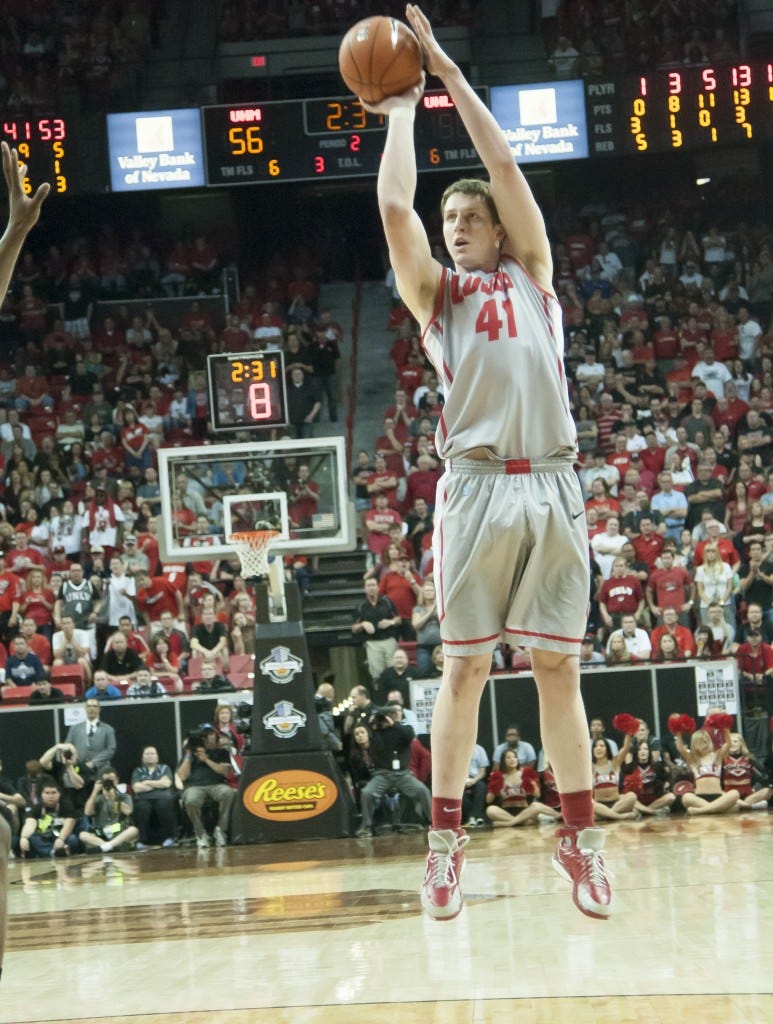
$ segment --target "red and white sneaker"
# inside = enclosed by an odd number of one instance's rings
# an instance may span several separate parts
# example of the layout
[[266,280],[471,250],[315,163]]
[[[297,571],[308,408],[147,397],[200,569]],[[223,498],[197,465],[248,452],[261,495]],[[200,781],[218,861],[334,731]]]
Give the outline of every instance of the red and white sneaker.
[[603,851],[605,836],[604,829],[589,827],[581,830],[564,826],[559,832],[559,842],[552,860],[553,866],[557,873],[573,885],[573,901],[581,912],[593,918],[605,919],[611,914],[613,901],[608,871],[605,864]]
[[463,849],[470,838],[463,830],[447,830],[429,830],[428,837],[430,851],[427,858],[426,872],[421,891],[421,904],[427,915],[436,920],[451,920],[460,913],[463,903],[463,897],[460,882],[464,864],[464,854]]

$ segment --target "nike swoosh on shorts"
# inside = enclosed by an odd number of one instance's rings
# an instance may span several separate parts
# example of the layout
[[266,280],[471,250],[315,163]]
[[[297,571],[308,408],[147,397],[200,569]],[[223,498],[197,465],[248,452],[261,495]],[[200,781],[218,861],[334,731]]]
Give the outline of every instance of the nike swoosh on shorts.
[[583,515],[585,510],[584,509],[577,513],[578,514],[573,514],[572,517],[575,521],[577,519],[582,515]]

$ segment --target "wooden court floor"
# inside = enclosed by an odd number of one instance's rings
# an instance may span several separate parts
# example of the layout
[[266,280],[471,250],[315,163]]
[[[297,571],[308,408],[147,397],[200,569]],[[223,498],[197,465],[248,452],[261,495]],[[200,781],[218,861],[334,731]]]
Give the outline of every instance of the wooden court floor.
[[440,924],[422,918],[416,892],[423,872],[424,836],[416,835],[243,847],[200,852],[190,848],[68,860],[16,862],[10,867],[10,938],[0,990],[0,1022],[56,1021],[122,1024],[489,1024],[507,1019],[522,1023],[670,1024],[689,1015],[702,1024],[773,1022],[773,813],[756,812],[711,820],[679,817],[611,825],[607,857],[616,877],[616,915],[605,923],[585,918],[572,905],[567,886],[550,868],[554,827],[472,833],[465,876],[466,908],[456,921]]

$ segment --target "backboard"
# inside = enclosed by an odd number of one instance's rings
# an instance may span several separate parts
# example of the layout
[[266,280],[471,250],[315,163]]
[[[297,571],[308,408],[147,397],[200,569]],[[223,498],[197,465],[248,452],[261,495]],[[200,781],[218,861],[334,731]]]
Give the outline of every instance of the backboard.
[[279,530],[280,536],[272,545],[272,553],[285,554],[295,552],[303,554],[352,550],[356,540],[355,515],[348,494],[348,473],[343,437],[288,440],[162,448],[157,451],[161,505],[158,534],[161,561],[200,561],[205,546],[207,561],[230,557],[234,550],[227,537],[238,529],[259,529],[264,522]]

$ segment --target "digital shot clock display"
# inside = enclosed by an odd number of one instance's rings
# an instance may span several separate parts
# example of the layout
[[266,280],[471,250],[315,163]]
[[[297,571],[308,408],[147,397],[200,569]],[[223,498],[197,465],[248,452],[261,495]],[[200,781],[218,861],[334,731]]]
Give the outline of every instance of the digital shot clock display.
[[216,431],[251,430],[287,424],[284,354],[278,351],[210,354],[207,362],[212,428]]

